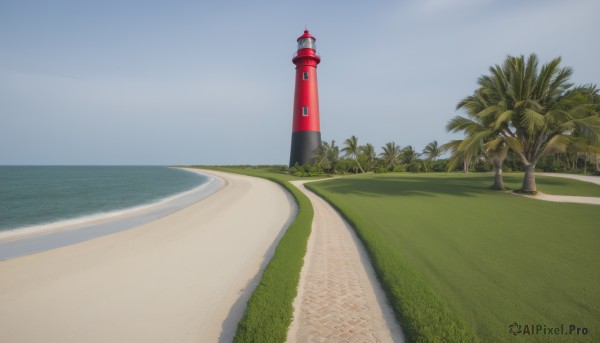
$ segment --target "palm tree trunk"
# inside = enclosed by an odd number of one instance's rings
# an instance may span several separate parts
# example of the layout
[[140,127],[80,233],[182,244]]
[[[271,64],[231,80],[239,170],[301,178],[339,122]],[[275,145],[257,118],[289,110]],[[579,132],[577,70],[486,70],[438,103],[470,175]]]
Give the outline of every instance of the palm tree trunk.
[[494,184],[492,185],[492,189],[495,190],[505,190],[503,183],[503,178],[502,174],[503,166],[503,161],[499,159],[495,159],[494,162],[495,176],[494,180]]
[[359,162],[357,158],[355,157],[354,159],[361,173],[365,173],[364,169],[362,167]]
[[464,173],[468,173],[469,171],[469,167],[470,161],[466,159],[464,159],[463,162],[463,171]]
[[524,165],[525,169],[525,174],[522,186],[520,190],[521,192],[528,193],[536,193],[537,191],[536,187],[535,174],[535,164],[529,163]]

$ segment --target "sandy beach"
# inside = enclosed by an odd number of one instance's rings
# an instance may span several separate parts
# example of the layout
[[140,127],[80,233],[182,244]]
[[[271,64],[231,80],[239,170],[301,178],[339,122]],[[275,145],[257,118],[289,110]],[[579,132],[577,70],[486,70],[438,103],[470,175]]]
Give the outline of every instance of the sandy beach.
[[[199,201],[210,195],[224,186],[225,180],[209,175],[209,180],[199,186],[184,192],[175,194],[150,203],[112,211],[99,213],[61,220],[54,222],[10,230],[0,231],[0,261],[17,257],[46,251],[52,249],[79,243],[92,239],[126,230],[146,224],[174,213]],[[202,174],[196,170],[188,168],[177,168],[193,173]]]
[[210,171],[209,173],[225,180],[224,187],[201,201],[165,217],[138,227],[73,245],[0,262],[0,342],[230,342],[247,300],[259,279],[261,271],[295,212],[293,200],[280,186],[262,179]]

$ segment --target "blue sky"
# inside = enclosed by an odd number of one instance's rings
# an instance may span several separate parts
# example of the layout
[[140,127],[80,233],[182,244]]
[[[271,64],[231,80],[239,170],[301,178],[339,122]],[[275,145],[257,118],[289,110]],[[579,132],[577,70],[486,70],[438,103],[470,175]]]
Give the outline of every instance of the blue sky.
[[317,48],[323,59],[318,69],[322,138],[340,143],[351,135],[358,135],[360,145],[369,142],[378,148],[390,141],[420,150],[433,139],[443,143],[457,136],[446,133],[444,124],[459,112],[454,111],[457,102],[474,91],[477,78],[508,55],[537,53],[543,63],[561,55],[565,66],[573,67],[575,84],[600,83],[600,48],[598,42],[600,0],[543,1],[449,0],[403,1],[262,1],[54,1],[0,0],[0,164],[287,164],[289,157],[295,67],[291,62],[297,38],[306,26],[317,39]]

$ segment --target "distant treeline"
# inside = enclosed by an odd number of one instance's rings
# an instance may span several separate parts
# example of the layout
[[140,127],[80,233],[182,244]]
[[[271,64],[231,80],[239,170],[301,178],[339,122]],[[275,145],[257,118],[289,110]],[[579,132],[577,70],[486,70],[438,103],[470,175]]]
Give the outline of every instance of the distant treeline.
[[[353,136],[345,141],[341,154],[339,149],[334,140],[330,143],[324,142],[316,155],[315,162],[306,164],[301,166],[297,165],[289,169],[285,166],[253,166],[258,168],[265,167],[277,167],[283,172],[298,176],[315,176],[345,174],[353,174],[365,172],[385,173],[392,172],[450,172],[454,171],[469,172],[494,172],[494,164],[483,154],[477,154],[467,163],[461,164],[452,163],[451,158],[438,158],[445,153],[444,146],[438,146],[437,140],[430,143],[418,154],[411,145],[401,148],[393,142],[386,144],[379,155],[372,153],[372,144],[367,144],[359,147],[357,156],[345,154],[357,139]],[[549,154],[541,158],[536,167],[536,171],[551,172],[600,175],[600,154],[571,151],[569,152],[557,152]],[[503,167],[503,172],[523,172],[524,168],[518,157],[512,151],[508,151]],[[250,168],[252,166],[240,166]]]

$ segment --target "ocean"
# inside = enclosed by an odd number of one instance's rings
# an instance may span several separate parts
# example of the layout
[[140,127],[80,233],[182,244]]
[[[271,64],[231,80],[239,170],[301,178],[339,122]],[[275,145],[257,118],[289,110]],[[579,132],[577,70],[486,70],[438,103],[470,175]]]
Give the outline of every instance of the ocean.
[[80,218],[106,215],[128,209],[159,202],[161,200],[206,184],[210,179],[205,176],[183,170],[161,166],[0,166],[0,232],[22,228],[26,228]]

